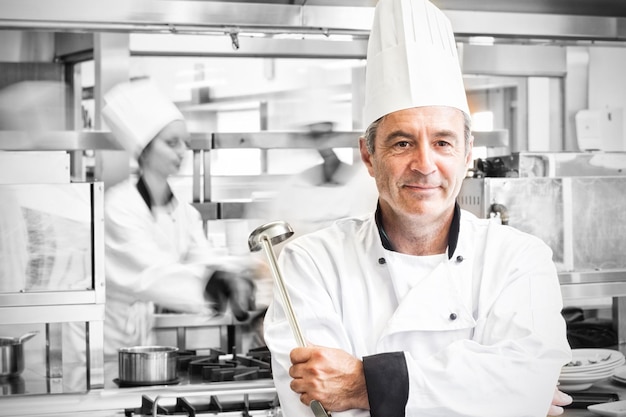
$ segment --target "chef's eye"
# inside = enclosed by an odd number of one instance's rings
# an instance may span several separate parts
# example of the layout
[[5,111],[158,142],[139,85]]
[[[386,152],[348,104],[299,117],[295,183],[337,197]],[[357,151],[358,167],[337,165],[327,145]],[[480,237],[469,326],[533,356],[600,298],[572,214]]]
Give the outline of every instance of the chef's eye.
[[441,147],[446,147],[451,146],[449,142],[445,141],[437,141],[436,144],[436,146]]
[[171,148],[177,148],[182,145],[186,147],[189,145],[183,140],[176,138],[177,139],[173,139],[167,140],[165,141],[168,147],[169,146]]
[[395,147],[401,148],[405,148],[409,146],[409,142],[405,141],[400,141],[395,144]]

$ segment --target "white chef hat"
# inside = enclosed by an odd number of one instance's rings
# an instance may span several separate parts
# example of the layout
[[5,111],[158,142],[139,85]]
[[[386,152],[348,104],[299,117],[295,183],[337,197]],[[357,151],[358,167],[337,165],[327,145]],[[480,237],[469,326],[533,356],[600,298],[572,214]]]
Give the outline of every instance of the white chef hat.
[[102,115],[106,123],[120,144],[134,156],[138,157],[141,152],[158,133],[171,122],[177,120],[184,120],[183,116],[174,103],[170,100],[158,89],[154,83],[148,80],[140,80],[118,84],[104,95],[105,106],[102,111]]
[[379,0],[376,7],[373,26],[368,43],[364,116],[364,122],[367,126],[379,118],[394,111],[415,107],[436,105],[455,107],[469,114],[469,110],[453,32],[448,18],[436,7],[427,0]]

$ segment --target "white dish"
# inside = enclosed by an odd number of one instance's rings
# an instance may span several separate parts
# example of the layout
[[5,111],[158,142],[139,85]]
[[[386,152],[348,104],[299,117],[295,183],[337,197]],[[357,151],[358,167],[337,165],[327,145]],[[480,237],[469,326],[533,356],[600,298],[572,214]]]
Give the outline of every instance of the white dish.
[[602,416],[613,417],[626,417],[626,400],[622,400],[620,401],[608,402],[606,403],[590,405],[586,408],[590,411],[594,413]]
[[623,360],[615,363],[609,364],[605,364],[601,366],[593,367],[588,367],[576,369],[572,370],[563,368],[562,367],[561,374],[565,375],[580,374],[595,373],[599,373],[607,371],[612,371],[617,368],[624,364]]
[[574,375],[565,375],[561,374],[558,379],[565,381],[574,381],[584,379],[596,379],[594,380],[606,378],[613,376],[613,373],[610,369],[609,371],[601,373],[576,374]]
[[572,352],[572,359],[570,363],[562,368],[562,372],[579,372],[589,370],[607,368],[614,368],[622,364],[624,360],[624,356],[620,351],[609,349],[574,349]]
[[620,366],[614,370],[614,376],[619,379],[623,379],[626,380],[626,366]]
[[605,376],[595,377],[591,377],[569,378],[560,378],[558,379],[559,383],[564,384],[571,384],[590,383],[594,383],[608,378],[612,376],[611,375],[607,375]]
[[559,383],[558,388],[560,390],[564,392],[572,392],[581,391],[585,390],[589,388],[594,384],[592,383],[579,383],[567,384]]

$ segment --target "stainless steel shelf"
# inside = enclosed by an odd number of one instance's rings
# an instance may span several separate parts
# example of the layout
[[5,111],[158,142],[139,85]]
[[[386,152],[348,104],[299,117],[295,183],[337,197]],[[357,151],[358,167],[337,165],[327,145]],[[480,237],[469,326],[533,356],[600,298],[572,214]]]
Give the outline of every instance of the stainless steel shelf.
[[83,322],[104,321],[104,304],[80,304],[74,305],[70,304],[67,305],[33,306],[11,307],[0,307],[0,325],[11,324],[29,324],[44,323]]
[[43,150],[53,151],[58,150],[66,151],[98,149],[105,150],[124,150],[114,139],[110,132],[100,131],[48,131],[44,132],[32,131],[0,131],[0,150],[22,151]]
[[218,133],[192,133],[190,148],[195,151],[217,149],[244,149],[248,148],[269,149],[291,149],[299,148],[320,149],[332,147],[337,148],[346,147],[344,148],[358,147],[358,139],[364,133],[357,131],[334,131],[318,135],[313,141],[311,134],[305,131],[263,131],[258,132]]

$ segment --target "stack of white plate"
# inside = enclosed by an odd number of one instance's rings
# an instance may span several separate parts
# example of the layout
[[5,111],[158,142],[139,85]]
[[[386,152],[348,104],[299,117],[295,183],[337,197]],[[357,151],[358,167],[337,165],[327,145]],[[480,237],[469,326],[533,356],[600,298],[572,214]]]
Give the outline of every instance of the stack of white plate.
[[625,363],[625,359],[623,354],[617,350],[605,349],[572,349],[572,361],[563,367],[559,379],[559,389],[563,391],[577,391],[584,390],[590,387],[593,383],[613,376],[616,369]]
[[613,380],[621,384],[626,384],[626,366],[620,366],[614,370],[612,377]]

